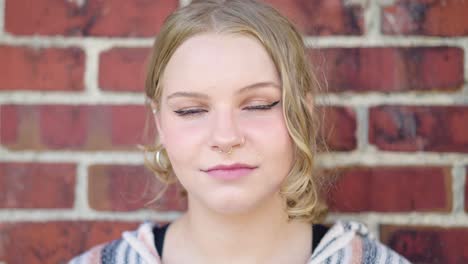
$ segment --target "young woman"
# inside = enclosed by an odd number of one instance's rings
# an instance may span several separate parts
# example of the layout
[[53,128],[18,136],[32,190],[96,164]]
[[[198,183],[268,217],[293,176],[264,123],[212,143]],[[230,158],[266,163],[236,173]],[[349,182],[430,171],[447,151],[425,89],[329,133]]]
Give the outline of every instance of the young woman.
[[155,163],[149,164],[159,179],[167,183],[179,182],[187,192],[188,210],[171,224],[159,226],[147,221],[134,232],[125,232],[122,239],[98,246],[73,259],[71,263],[347,263],[408,263],[403,258],[371,237],[364,225],[353,222],[338,222],[329,228],[320,225],[326,209],[319,199],[319,184],[314,172],[314,158],[317,152],[318,117],[313,103],[317,86],[310,69],[301,36],[289,21],[269,6],[250,0],[231,0],[224,1],[207,0],[194,2],[170,15],[155,42],[146,83],[146,94],[150,100],[158,133],[157,143],[146,150],[155,153]]

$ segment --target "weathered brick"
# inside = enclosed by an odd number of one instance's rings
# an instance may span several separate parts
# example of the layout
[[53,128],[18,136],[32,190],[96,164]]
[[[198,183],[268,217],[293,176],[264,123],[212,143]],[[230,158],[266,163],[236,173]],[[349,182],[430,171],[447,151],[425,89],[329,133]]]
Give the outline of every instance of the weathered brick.
[[94,165],[89,168],[89,176],[88,185],[89,203],[92,208],[96,210],[111,211],[130,211],[144,209],[145,207],[159,211],[182,211],[186,209],[186,201],[182,196],[178,195],[177,189],[172,185],[161,199],[155,202],[148,204],[158,195],[164,185],[157,180],[152,172],[142,166],[132,165]]
[[[143,138],[144,134],[143,132],[147,115],[146,109],[144,107],[136,105],[131,105],[127,106],[115,106],[111,107],[111,119],[112,143],[119,146],[129,146],[137,144],[143,143]],[[154,124],[154,119],[150,118],[149,122],[153,122]]]
[[95,36],[146,37],[155,35],[160,29],[165,18],[173,11],[177,8],[179,1],[175,0],[156,1],[148,0],[133,1],[121,0],[98,0],[76,1],[27,0],[17,0],[13,1],[6,1],[5,12],[5,31],[19,35],[55,35],[78,36]]
[[99,86],[104,90],[132,91],[144,92],[144,82],[146,71],[147,61],[149,58],[150,49],[142,48],[115,48],[100,54],[99,77]]
[[39,150],[48,149],[93,150],[137,150],[137,145],[142,143],[146,118],[149,110],[140,105],[20,105],[5,105],[0,109],[7,109],[2,116],[13,112],[17,117],[2,119],[2,131],[8,132],[0,135],[0,141],[8,148],[16,150],[27,149]]
[[39,110],[39,119],[41,138],[42,143],[49,148],[55,149],[65,147],[78,148],[86,143],[87,135],[87,130],[90,116],[86,112],[86,108],[77,107],[65,105],[48,105],[44,106],[41,106]]
[[335,182],[327,195],[329,203],[330,209],[334,211],[345,212],[359,212],[366,211],[389,212],[432,211],[442,211],[447,212],[451,210],[451,184],[450,169],[438,167],[351,167],[347,168],[339,168],[335,171],[329,173],[331,177],[336,178]]
[[4,106],[0,105],[0,143],[7,144],[13,143],[17,140],[18,128],[18,117],[17,112],[15,108],[10,106]]
[[468,152],[468,107],[460,106],[390,106],[386,105],[371,108],[369,116],[369,142],[376,145],[380,150],[399,151],[421,151],[444,152]]
[[457,0],[437,0],[433,1],[421,0],[397,0],[395,4],[385,7],[382,11],[382,31],[387,34],[416,35],[441,36],[453,37],[454,36],[464,36],[468,35],[468,20],[465,18],[468,11],[468,2]]
[[12,163],[0,162],[0,208],[72,208],[74,201],[75,176],[76,172],[75,165],[70,164],[22,163]]
[[364,32],[363,20],[363,11],[362,7],[356,4],[352,4],[339,0],[296,0],[292,1],[272,0],[263,1],[270,4],[291,20],[298,28],[301,32],[307,35],[360,35]]
[[458,227],[445,228],[432,226],[399,226],[385,225],[380,227],[381,240],[396,251],[404,256],[414,263],[445,263],[449,264],[462,263],[468,263],[468,228]]
[[125,230],[131,230],[135,229],[138,223],[110,222],[78,222],[55,221],[51,222],[20,222],[0,223],[0,260],[9,263],[26,263],[30,264],[41,263],[65,263],[72,258],[95,245],[113,240],[121,237],[121,233]]
[[460,89],[464,82],[463,69],[464,65],[463,50],[459,48],[449,47],[431,47],[397,48],[389,47],[379,48],[341,48],[311,49],[309,53],[312,63],[318,76],[326,75],[328,90],[332,92],[351,92],[378,91],[383,92],[414,91],[428,91],[432,90],[451,91]]
[[357,144],[356,135],[356,117],[354,112],[350,108],[340,107],[328,107],[320,109],[324,114],[324,120],[328,121],[322,123],[322,130],[321,132],[327,145],[330,150],[339,151],[349,151],[355,149]]
[[44,48],[40,49],[25,47],[17,47],[0,45],[0,85],[0,90],[40,90],[49,91],[54,90],[75,91],[84,89],[84,67],[85,59],[84,53],[81,49],[75,48]]

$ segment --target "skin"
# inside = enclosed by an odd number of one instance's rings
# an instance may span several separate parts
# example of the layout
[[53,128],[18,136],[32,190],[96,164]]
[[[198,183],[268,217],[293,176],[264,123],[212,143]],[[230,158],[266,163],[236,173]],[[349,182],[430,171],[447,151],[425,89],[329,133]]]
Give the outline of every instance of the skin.
[[[188,211],[172,223],[167,231],[163,257],[163,263],[227,263],[227,259],[233,263],[305,263],[311,252],[311,225],[297,220],[288,222],[283,200],[278,193],[281,184],[285,179],[293,163],[293,144],[287,130],[282,112],[280,79],[273,62],[261,44],[253,38],[241,35],[206,33],[189,38],[174,53],[167,66],[161,80],[163,90],[159,108],[155,118],[160,140],[166,149],[176,175],[188,193]],[[246,176],[238,179],[227,181],[214,178],[205,172],[208,168],[218,165],[227,165],[241,162],[256,167]],[[232,147],[231,155],[219,151],[227,152]]]

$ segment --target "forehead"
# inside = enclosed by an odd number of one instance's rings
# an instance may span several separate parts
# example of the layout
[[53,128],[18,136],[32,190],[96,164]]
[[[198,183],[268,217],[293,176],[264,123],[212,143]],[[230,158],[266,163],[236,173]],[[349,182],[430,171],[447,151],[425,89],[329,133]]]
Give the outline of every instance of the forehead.
[[279,78],[274,63],[265,49],[257,39],[245,35],[235,34],[203,33],[190,38],[183,43],[175,52],[169,61],[162,77],[163,93],[176,90],[197,90],[205,92],[213,92],[212,88],[216,87],[216,92],[225,88],[224,92],[245,86],[255,82],[274,82],[279,84]]

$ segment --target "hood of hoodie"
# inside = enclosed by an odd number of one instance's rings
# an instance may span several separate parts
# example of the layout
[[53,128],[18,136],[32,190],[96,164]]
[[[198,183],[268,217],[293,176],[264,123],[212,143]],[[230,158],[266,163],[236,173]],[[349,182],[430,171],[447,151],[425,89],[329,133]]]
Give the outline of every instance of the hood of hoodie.
[[358,222],[348,221],[337,221],[328,231],[317,246],[313,251],[311,258],[309,260],[309,264],[321,263],[332,256],[336,254],[341,250],[346,248],[350,248],[353,240],[358,237],[361,238],[366,238],[374,240],[374,238],[369,232],[368,228],[363,224]]
[[[346,221],[337,221],[328,231],[314,250],[308,262],[310,264],[321,263],[328,258],[332,256],[342,249],[349,247],[351,242],[356,236],[374,239],[365,225],[358,222]],[[154,243],[154,236],[152,231],[155,224],[150,222],[143,222],[136,231],[127,231],[123,233],[123,238],[130,246],[146,263],[157,264],[162,264]]]

